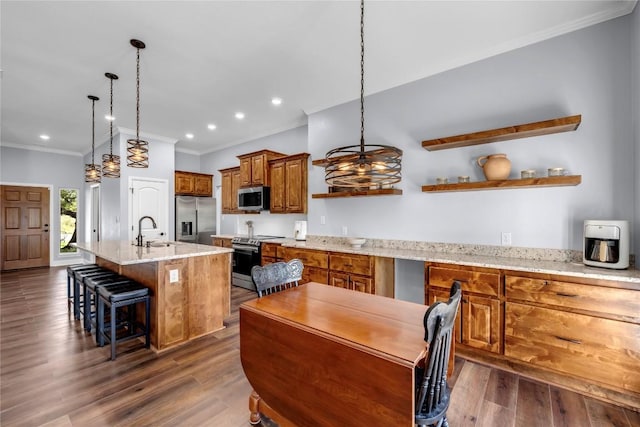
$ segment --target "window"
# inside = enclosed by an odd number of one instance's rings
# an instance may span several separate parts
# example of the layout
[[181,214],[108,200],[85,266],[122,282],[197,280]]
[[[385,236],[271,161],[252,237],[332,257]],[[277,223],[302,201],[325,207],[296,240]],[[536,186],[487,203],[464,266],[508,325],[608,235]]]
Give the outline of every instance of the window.
[[70,244],[77,242],[77,212],[78,190],[74,189],[60,189],[60,253],[76,253],[78,249]]

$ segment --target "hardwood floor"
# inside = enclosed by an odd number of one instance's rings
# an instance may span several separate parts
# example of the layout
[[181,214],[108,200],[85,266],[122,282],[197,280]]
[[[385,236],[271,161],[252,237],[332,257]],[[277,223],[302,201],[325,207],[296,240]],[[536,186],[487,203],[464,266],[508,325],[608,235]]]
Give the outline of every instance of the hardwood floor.
[[[97,348],[93,340],[69,314],[66,302],[66,268],[40,268],[0,274],[0,425],[7,426],[210,426],[221,427],[248,426],[248,398],[251,388],[243,373],[239,357],[239,333],[238,306],[244,301],[255,298],[255,294],[240,288],[232,288],[232,316],[225,321],[226,329],[161,355],[156,355],[135,341],[119,344],[117,360],[110,362],[107,348]],[[519,427],[552,426],[613,426],[640,427],[640,414],[478,364],[457,359],[456,368],[450,384],[455,385],[448,414],[450,426],[515,426]],[[262,426],[272,425],[266,420]]]

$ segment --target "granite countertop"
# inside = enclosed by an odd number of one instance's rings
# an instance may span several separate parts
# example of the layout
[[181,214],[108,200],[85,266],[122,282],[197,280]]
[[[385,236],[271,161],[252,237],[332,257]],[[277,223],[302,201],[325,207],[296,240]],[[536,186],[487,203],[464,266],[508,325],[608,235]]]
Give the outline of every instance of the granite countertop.
[[183,242],[156,242],[157,246],[145,247],[147,246],[139,247],[134,245],[128,241],[104,241],[98,242],[76,243],[75,246],[79,249],[120,265],[125,265],[199,256],[208,255],[213,255],[233,252],[232,249],[199,244],[195,244]]
[[577,277],[618,281],[633,283],[640,291],[640,271],[634,268],[619,270],[606,269],[586,266],[579,262],[569,262],[524,258],[518,258],[436,251],[418,249],[371,247],[365,246],[356,249],[344,244],[328,243],[317,241],[297,241],[293,239],[282,239],[281,245],[289,247],[304,248],[375,256],[410,260],[458,264],[462,265],[540,273],[555,274]]

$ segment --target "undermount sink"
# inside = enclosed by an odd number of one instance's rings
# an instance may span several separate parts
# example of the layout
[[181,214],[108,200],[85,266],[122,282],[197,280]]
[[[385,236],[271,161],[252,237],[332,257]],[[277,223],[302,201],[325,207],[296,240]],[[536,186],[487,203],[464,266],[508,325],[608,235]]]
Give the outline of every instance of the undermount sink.
[[154,242],[147,242],[148,246],[153,247],[166,247],[170,246],[175,245],[175,242],[160,241],[156,241]]

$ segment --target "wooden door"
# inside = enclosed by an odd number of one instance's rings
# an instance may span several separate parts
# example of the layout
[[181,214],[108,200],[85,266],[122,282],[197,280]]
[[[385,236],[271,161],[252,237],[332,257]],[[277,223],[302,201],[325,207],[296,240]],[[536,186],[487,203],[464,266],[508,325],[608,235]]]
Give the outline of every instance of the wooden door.
[[270,194],[270,213],[284,213],[286,208],[285,205],[285,161],[275,161],[270,164],[271,187]]
[[330,272],[329,283],[331,286],[338,287],[346,289],[350,289],[349,275],[342,273]]
[[252,185],[252,166],[251,157],[240,158],[239,181],[239,185],[242,186],[247,187]]
[[174,191],[176,195],[191,195],[195,192],[194,177],[192,174],[176,171],[174,175]]
[[231,213],[232,209],[232,201],[233,197],[232,186],[232,174],[229,170],[221,173],[221,183],[222,213]]
[[231,211],[238,213],[238,190],[241,184],[241,169],[237,169],[232,171],[231,178],[231,190],[232,194],[231,199]]
[[195,195],[205,197],[211,197],[213,193],[213,177],[208,175],[200,174],[202,175],[194,175],[194,189]]
[[469,346],[494,352],[500,352],[500,301],[496,299],[472,295],[463,295],[461,307],[462,313],[462,342]]
[[306,192],[305,190],[307,185],[306,174],[306,167],[307,157],[290,160],[286,162],[286,170],[285,174],[286,202],[285,200],[286,211],[292,213],[306,213]]
[[350,289],[361,292],[365,293],[374,294],[373,284],[373,280],[369,277],[354,275],[350,275]]
[[0,186],[1,190],[2,214],[2,225],[0,230],[2,246],[1,270],[8,270],[48,266],[50,253],[49,246],[49,234],[50,214],[49,209],[50,193],[48,188],[20,186]]
[[267,185],[267,182],[265,178],[265,171],[266,155],[258,155],[251,157],[251,184],[256,186],[263,185]]

